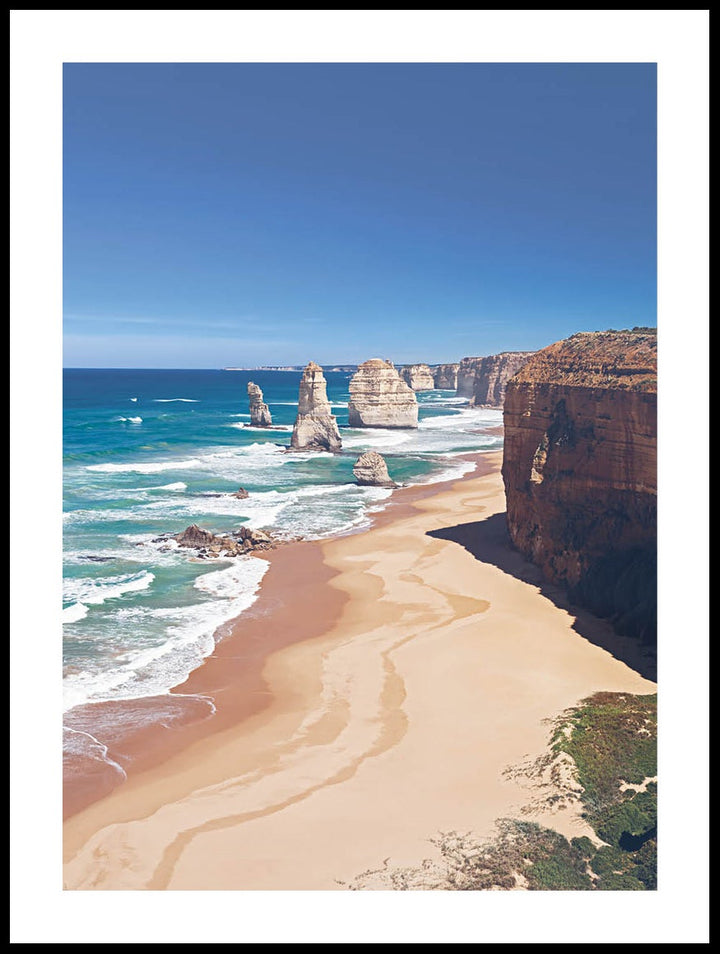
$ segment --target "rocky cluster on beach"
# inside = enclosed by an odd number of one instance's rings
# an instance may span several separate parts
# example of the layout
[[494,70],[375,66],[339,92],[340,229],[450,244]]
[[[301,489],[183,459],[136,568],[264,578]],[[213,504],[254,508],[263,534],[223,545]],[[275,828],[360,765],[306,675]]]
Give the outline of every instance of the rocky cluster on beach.
[[204,558],[208,558],[225,556],[232,557],[241,555],[254,551],[260,551],[274,549],[277,544],[276,540],[265,531],[244,526],[226,535],[217,535],[194,524],[172,537],[179,546],[195,550],[197,555]]
[[374,486],[394,488],[398,485],[391,480],[386,463],[382,455],[372,450],[359,455],[352,470],[358,484],[362,486]]
[[322,450],[335,452],[340,450],[342,443],[336,419],[332,414],[327,395],[327,383],[321,367],[311,360],[305,368],[299,386],[298,411],[291,438],[291,448],[298,450]]
[[434,375],[430,367],[426,364],[413,364],[402,367],[399,372],[401,377],[410,387],[414,391],[420,391],[433,390],[435,387]]
[[514,546],[541,568],[546,578],[569,588],[571,597],[598,615],[612,620],[619,631],[654,641],[656,622],[657,464],[657,337],[655,329],[576,334],[534,354],[508,383],[504,403],[504,451],[502,472],[506,491],[508,528]]
[[416,428],[418,424],[418,403],[413,390],[400,376],[398,372],[390,362],[375,357],[361,364],[349,384],[350,396],[348,410],[348,422],[350,427],[365,428],[375,427],[390,428]]
[[261,427],[268,427],[272,426],[272,417],[268,406],[263,400],[263,393],[260,387],[252,382],[248,382],[247,387],[247,391],[249,399],[249,408],[251,423],[252,426]]

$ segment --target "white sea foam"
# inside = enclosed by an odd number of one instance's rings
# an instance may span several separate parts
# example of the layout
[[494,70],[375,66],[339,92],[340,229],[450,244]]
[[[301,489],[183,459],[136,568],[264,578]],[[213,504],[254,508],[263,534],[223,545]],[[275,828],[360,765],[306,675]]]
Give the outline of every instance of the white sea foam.
[[[254,425],[241,422],[234,422],[227,425],[227,426],[245,431],[249,431],[261,433],[268,433],[268,428],[260,427]],[[281,431],[290,432],[294,429],[292,425],[272,425],[272,431]]]
[[62,521],[64,525],[69,527],[78,524],[91,524],[127,520],[127,511],[122,510],[98,509],[83,509],[64,512],[62,516]]
[[139,473],[146,474],[159,473],[169,470],[183,470],[194,469],[202,465],[201,459],[196,458],[179,460],[126,463],[108,463],[89,465],[84,469],[88,471],[100,473]]
[[138,398],[137,397],[133,397],[129,399],[132,402],[137,402]]
[[174,398],[172,399],[152,399],[157,403],[172,403],[176,402],[189,403],[199,403],[198,399],[178,398]]
[[267,561],[253,557],[239,557],[230,566],[198,577],[195,582],[196,589],[212,598],[183,608],[162,608],[149,611],[148,615],[165,622],[162,642],[137,649],[129,649],[115,657],[113,670],[74,672],[66,676],[64,682],[64,704],[66,709],[88,702],[115,699],[129,699],[164,693],[182,682],[215,647],[214,635],[222,624],[236,618],[255,601],[262,578],[270,565]]
[[454,410],[452,414],[445,414],[426,418],[420,421],[418,429],[440,429],[463,430],[469,427],[494,426],[501,425],[503,421],[503,409],[485,408],[463,408]]
[[422,397],[419,396],[419,405],[429,404],[443,406],[468,405],[468,398],[455,396],[449,393],[444,394],[441,392],[423,392]]
[[258,466],[282,466],[287,460],[284,454],[285,446],[269,441],[267,442],[256,442],[247,446],[213,450],[203,454],[189,458],[140,462],[94,464],[86,466],[85,470],[92,472],[113,474],[130,473],[152,474],[170,471],[203,470],[218,476],[224,476],[223,471],[231,471],[235,474],[239,472],[239,468],[254,468]]
[[62,616],[63,624],[75,622],[86,617],[89,611],[87,606],[82,603],[73,603],[63,609]]
[[187,484],[181,481],[176,482],[156,487],[147,488],[148,491],[161,490],[167,490],[177,492],[181,492],[187,490]]
[[108,764],[119,774],[124,778],[128,777],[123,767],[109,756],[109,750],[107,746],[90,733],[67,726],[63,726],[63,751],[67,754],[85,756]]
[[113,418],[112,417],[112,422],[125,423],[134,423],[132,424],[142,423],[142,417],[127,417],[119,415]]
[[343,428],[342,435],[343,448],[386,448],[390,449],[413,440],[414,434],[411,430],[404,430],[377,428],[359,429],[347,429]]
[[467,474],[475,470],[477,466],[476,462],[463,460],[453,463],[434,473],[423,479],[422,483],[434,483],[452,480],[458,480]]
[[64,580],[64,598],[73,602],[92,605],[100,605],[111,599],[118,598],[126,593],[144,590],[150,587],[155,578],[154,574],[145,569],[136,574],[96,578],[88,578],[68,579]]

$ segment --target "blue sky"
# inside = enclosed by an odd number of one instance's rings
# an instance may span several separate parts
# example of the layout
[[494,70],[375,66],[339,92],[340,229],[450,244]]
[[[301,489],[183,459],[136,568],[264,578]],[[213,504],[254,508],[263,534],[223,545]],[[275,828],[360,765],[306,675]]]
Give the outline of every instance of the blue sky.
[[540,348],[575,332],[656,324],[656,72],[653,64],[330,64],[98,64],[64,64],[63,199],[64,366],[73,367],[210,367],[349,362],[382,355],[398,363],[454,361],[464,356]]

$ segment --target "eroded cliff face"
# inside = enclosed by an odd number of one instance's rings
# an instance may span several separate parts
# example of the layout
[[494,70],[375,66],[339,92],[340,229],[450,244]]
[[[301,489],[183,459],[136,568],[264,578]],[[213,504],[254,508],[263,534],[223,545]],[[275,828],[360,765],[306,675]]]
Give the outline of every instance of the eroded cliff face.
[[471,398],[474,392],[475,374],[483,359],[482,357],[463,357],[458,366],[456,385],[456,389],[457,396]]
[[439,364],[434,370],[434,387],[438,389],[456,390],[457,386],[457,382],[459,363]]
[[475,369],[472,394],[469,403],[473,406],[481,406],[502,407],[506,390],[507,383],[531,356],[534,352],[506,352],[478,359]]
[[299,386],[298,411],[291,439],[291,448],[300,449],[339,451],[341,447],[341,440],[336,420],[331,411],[327,396],[327,384],[321,367],[314,362],[310,362],[305,368]]
[[416,364],[403,367],[399,372],[403,380],[410,386],[413,391],[418,391],[433,390],[435,386],[433,373],[428,365],[424,364]]
[[504,454],[502,471],[506,491],[508,528],[513,544],[528,558],[541,567],[547,579],[568,587],[571,597],[600,616],[611,619],[618,631],[654,642],[656,625],[657,401],[657,336],[651,329],[637,331],[582,333],[548,347],[530,357],[507,385],[504,406]]
[[418,424],[418,404],[414,392],[400,377],[397,371],[390,362],[375,358],[361,364],[349,384],[348,422],[350,427],[416,428]]

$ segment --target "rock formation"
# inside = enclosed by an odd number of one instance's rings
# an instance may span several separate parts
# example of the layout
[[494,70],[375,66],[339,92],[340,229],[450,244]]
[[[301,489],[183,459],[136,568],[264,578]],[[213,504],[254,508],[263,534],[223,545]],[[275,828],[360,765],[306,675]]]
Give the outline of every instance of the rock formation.
[[368,486],[393,487],[398,486],[390,478],[385,460],[378,452],[370,450],[359,456],[353,468],[353,473],[359,485]]
[[448,364],[441,364],[434,369],[434,387],[437,389],[456,390],[459,365],[458,363],[452,363]]
[[521,368],[534,352],[504,352],[499,354],[485,357],[479,360],[475,367],[475,372],[472,395],[469,402],[471,406],[481,406],[502,407],[507,383],[514,374]]
[[425,364],[415,364],[402,367],[400,374],[402,378],[410,387],[414,391],[420,391],[431,390],[435,387],[433,374],[429,366]]
[[328,450],[334,452],[340,450],[342,444],[336,420],[331,411],[327,396],[327,384],[320,366],[311,361],[305,368],[299,386],[298,412],[291,438],[291,448],[306,450]]
[[[195,525],[191,525],[180,533],[169,538],[175,540],[179,546],[196,550],[198,556],[205,557],[238,556],[252,551],[273,549],[276,545],[276,541],[265,531],[244,526],[238,531],[223,536],[214,534]],[[166,538],[160,537],[153,542],[163,542]]]
[[263,402],[263,393],[259,386],[252,382],[248,382],[247,391],[250,400],[249,407],[251,422],[251,426],[262,427],[268,427],[272,426],[272,418],[267,404]]
[[474,391],[475,373],[480,364],[483,359],[480,357],[463,357],[458,366],[456,386],[456,395],[469,398],[472,397]]
[[349,384],[350,396],[348,410],[348,422],[351,427],[415,428],[418,424],[418,406],[414,391],[400,378],[396,369],[388,362],[375,358],[361,364]]
[[618,631],[653,643],[656,625],[656,551],[657,337],[654,329],[577,334],[534,354],[507,385],[504,407],[504,454],[502,470],[506,493],[508,530],[514,546],[541,568],[547,579],[568,587],[571,598],[600,616],[611,619]]

